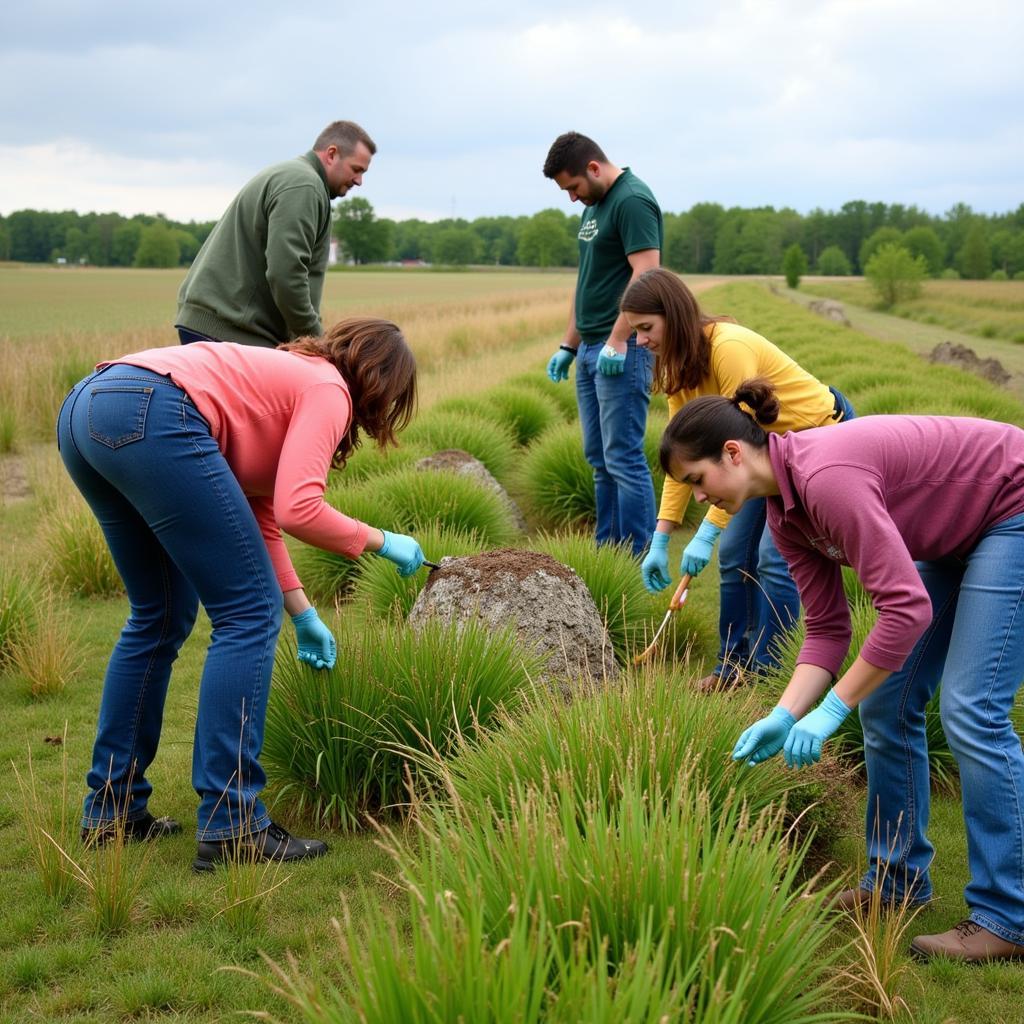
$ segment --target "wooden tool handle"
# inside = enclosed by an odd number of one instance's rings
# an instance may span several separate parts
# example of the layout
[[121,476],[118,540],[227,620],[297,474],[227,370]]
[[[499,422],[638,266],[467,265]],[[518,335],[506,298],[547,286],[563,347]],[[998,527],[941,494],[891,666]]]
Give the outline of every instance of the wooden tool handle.
[[674,611],[681,607],[686,601],[688,588],[692,580],[691,574],[684,574],[682,577],[670,603],[670,610]]

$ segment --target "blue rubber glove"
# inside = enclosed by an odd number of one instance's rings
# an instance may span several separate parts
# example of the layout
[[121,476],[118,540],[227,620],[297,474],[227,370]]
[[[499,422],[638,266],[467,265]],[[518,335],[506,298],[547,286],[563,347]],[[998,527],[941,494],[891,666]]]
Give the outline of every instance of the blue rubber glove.
[[834,689],[828,692],[821,704],[802,718],[791,730],[784,746],[784,756],[788,767],[803,767],[819,761],[823,744],[839,727],[852,710],[835,693]]
[[602,348],[597,361],[597,371],[604,376],[620,375],[625,371],[626,353],[619,353],[611,346],[607,344]]
[[792,714],[781,706],[777,706],[768,716],[758,721],[742,733],[734,748],[732,755],[733,760],[746,760],[749,765],[753,766],[777,754],[783,747],[796,721]]
[[671,534],[655,531],[651,539],[649,550],[641,565],[643,583],[648,592],[655,593],[662,591],[670,585],[672,579],[669,575],[667,550]]
[[694,536],[684,550],[680,564],[680,574],[689,574],[694,577],[700,574],[710,561],[716,540],[723,529],[705,519],[701,524]]
[[557,350],[548,362],[547,373],[552,382],[557,383],[562,380],[567,380],[569,369],[576,355],[566,345]]
[[424,555],[417,541],[412,537],[383,530],[384,544],[376,553],[396,564],[399,576],[406,577],[412,575],[423,565]]
[[336,660],[336,642],[328,627],[320,620],[315,609],[311,607],[291,618],[295,627],[299,661],[306,663],[318,670],[334,668]]

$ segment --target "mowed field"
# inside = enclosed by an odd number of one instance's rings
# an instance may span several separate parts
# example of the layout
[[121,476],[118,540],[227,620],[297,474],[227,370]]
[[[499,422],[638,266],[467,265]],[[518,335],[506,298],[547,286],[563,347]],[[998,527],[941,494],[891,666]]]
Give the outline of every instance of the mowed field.
[[[357,1020],[330,1010],[348,978],[347,958],[361,959],[363,951],[336,937],[331,917],[365,926],[383,905],[394,915],[394,932],[380,926],[384,944],[407,948],[412,928],[393,862],[374,833],[317,832],[331,842],[331,855],[316,863],[262,877],[256,888],[270,889],[249,928],[237,925],[239,903],[226,878],[196,878],[189,872],[195,799],[187,781],[196,705],[195,687],[210,629],[203,618],[183,650],[171,684],[160,755],[150,774],[161,804],[153,810],[180,818],[185,834],[131,854],[129,867],[141,880],[128,926],[106,935],[97,930],[90,897],[80,884],[61,902],[43,894],[33,861],[15,767],[23,779],[34,769],[45,801],[62,801],[70,816],[64,833],[73,837],[81,781],[88,762],[105,659],[127,610],[123,597],[91,598],[57,592],[57,622],[77,672],[63,694],[33,697],[19,673],[0,667],[0,754],[6,781],[0,800],[0,1021],[228,1021],[244,1010],[261,1010],[282,1021]],[[62,270],[0,266],[0,425],[9,424],[9,452],[0,453],[0,478],[20,481],[0,502],[0,562],[42,582],[48,579],[53,561],[51,521],[79,499],[63,472],[51,436],[62,394],[99,359],[177,341],[170,327],[180,272]],[[421,407],[425,410],[449,397],[480,394],[514,375],[540,374],[564,327],[574,276],[566,273],[358,273],[330,274],[324,301],[325,321],[359,312],[392,318],[405,329],[421,366]],[[833,1019],[855,1020],[851,1006],[875,1019],[888,1016],[863,993],[871,970],[882,972],[876,983],[894,1000],[894,1019],[927,1024],[1020,1020],[1024,971],[1014,965],[967,969],[942,964],[910,968],[903,954],[910,933],[945,929],[958,919],[966,861],[958,798],[937,793],[932,819],[939,901],[901,938],[880,928],[873,940],[876,958],[845,974],[843,957],[831,966]],[[911,353],[821,321],[754,284],[733,284],[706,294],[709,311],[730,314],[776,340],[825,380],[838,384],[868,411],[928,411],[935,395],[950,403],[937,411],[980,413],[1024,423],[1024,405],[948,369],[925,367]],[[858,779],[827,779],[824,770],[813,784],[822,798],[828,880],[858,869],[864,786]],[[734,698],[716,696],[689,711],[690,718],[718,715],[729,738],[751,720],[751,701],[773,703],[773,691]],[[694,585],[685,621],[696,632],[712,637],[717,614],[717,583],[711,567]],[[304,1011],[265,985],[273,976],[261,954],[283,965],[294,955],[297,974],[309,981]],[[738,1022],[763,1018],[729,1007],[733,991],[723,982],[725,995],[688,1019]],[[624,867],[660,864],[676,852],[647,846],[622,859]],[[660,1018],[592,1011],[553,1019],[621,1021]],[[669,694],[703,666],[669,665]],[[594,750],[618,748],[620,738],[597,730],[589,738]],[[667,749],[671,739],[653,713],[643,728]],[[839,926],[824,947],[829,956],[852,937]],[[596,718],[598,726],[627,729],[626,714]],[[601,878],[583,880],[597,895],[616,891]],[[323,613],[340,624],[351,612],[343,603]],[[658,881],[655,900],[674,888],[679,875]],[[591,769],[591,746],[579,752],[582,776]],[[679,760],[705,758],[707,749],[694,745]],[[497,953],[476,974],[504,969]],[[67,754],[69,789],[62,794],[61,762]],[[455,962],[461,967],[476,951],[463,947]],[[674,563],[689,533],[673,539]],[[725,873],[713,884],[733,896]],[[715,281],[687,279],[702,293]],[[740,952],[737,973],[746,976],[747,953]],[[390,841],[412,842],[416,836],[401,832]],[[814,926],[829,929],[833,920],[822,915]],[[485,1020],[516,1020],[497,1011]],[[713,758],[727,766],[725,746]],[[605,985],[605,968],[590,982]],[[567,717],[556,707],[550,724]],[[819,941],[819,930],[799,941]]]

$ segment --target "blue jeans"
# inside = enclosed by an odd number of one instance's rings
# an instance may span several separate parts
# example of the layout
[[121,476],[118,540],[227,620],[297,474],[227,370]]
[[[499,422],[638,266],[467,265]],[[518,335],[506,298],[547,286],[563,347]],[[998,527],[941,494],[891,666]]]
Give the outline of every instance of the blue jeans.
[[917,564],[931,600],[935,617],[904,665],[860,704],[868,778],[867,841],[869,870],[859,884],[870,891],[880,882],[886,899],[928,900],[932,891],[929,870],[934,850],[927,837],[930,793],[924,710],[941,679],[940,712],[943,728],[959,767],[970,876],[964,897],[973,921],[1009,941],[1024,945],[1024,751],[1008,716],[1024,673],[1024,515],[1018,515],[989,529],[964,561],[952,559]]
[[65,466],[99,522],[128,595],[130,612],[107,666],[82,824],[93,828],[119,815],[134,821],[145,815],[151,787],[144,776],[157,751],[171,666],[193,626],[200,600],[212,621],[212,639],[200,682],[191,779],[199,797],[198,834],[201,839],[221,839],[266,827],[270,820],[258,795],[266,780],[259,762],[274,653],[282,616],[282,595],[263,539],[247,500],[200,414],[187,396],[165,376],[131,366],[117,364],[83,379],[66,398],[58,420],[58,443]]
[[596,504],[596,539],[598,544],[627,543],[635,555],[641,553],[649,542],[656,520],[654,487],[643,447],[653,371],[654,357],[648,350],[638,347],[634,336],[629,339],[624,370],[620,375],[608,376],[598,373],[596,367],[602,344],[581,344],[576,367],[576,391],[583,437],[584,456],[594,472]]
[[[719,543],[720,607],[719,631],[720,645],[715,674],[721,675],[742,668],[758,672],[778,664],[777,650],[784,633],[798,620],[800,605],[798,591],[766,525],[766,500],[761,498],[746,501],[724,530]],[[842,422],[856,417],[853,407],[838,389],[830,388]]]

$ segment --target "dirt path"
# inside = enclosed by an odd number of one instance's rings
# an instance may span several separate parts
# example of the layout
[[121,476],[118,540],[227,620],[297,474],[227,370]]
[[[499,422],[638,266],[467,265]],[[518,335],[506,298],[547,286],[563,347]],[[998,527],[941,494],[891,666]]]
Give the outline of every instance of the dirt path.
[[31,489],[28,476],[26,458],[20,454],[9,453],[0,455],[0,506],[12,505],[27,500],[31,495]]

